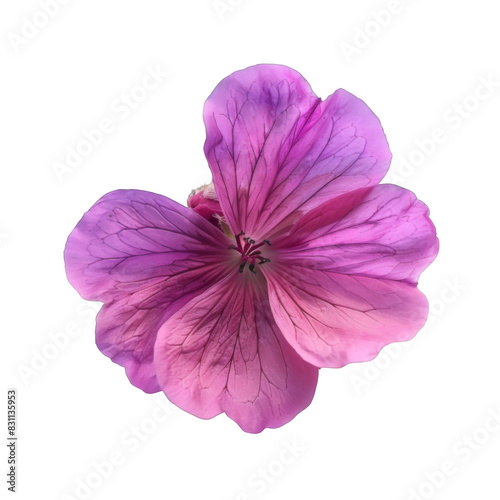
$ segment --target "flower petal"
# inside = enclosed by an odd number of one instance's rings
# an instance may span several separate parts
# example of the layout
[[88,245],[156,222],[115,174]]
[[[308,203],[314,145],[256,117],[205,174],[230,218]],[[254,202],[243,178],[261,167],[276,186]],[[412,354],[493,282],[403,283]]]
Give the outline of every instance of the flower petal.
[[274,270],[265,270],[268,285],[270,302],[275,320],[287,340],[303,359],[318,367],[341,367],[349,363],[372,360],[384,346],[389,343],[410,340],[425,324],[428,312],[428,304],[424,295],[413,285],[408,283],[364,277],[359,277],[294,267],[277,266]]
[[364,102],[344,90],[340,89],[323,102],[314,94],[306,80],[297,72],[284,66],[274,65],[257,65],[232,74],[219,84],[205,103],[204,118],[207,134],[205,153],[213,174],[216,191],[230,228],[236,234],[242,229],[255,240],[270,237],[308,211],[334,196],[362,187],[377,184],[386,173],[391,159],[391,154],[379,120]]
[[153,364],[153,348],[157,331],[163,322],[192,298],[206,289],[229,272],[232,254],[228,249],[230,242],[222,232],[194,212],[165,197],[148,192],[132,190],[120,190],[106,194],[87,212],[69,236],[64,253],[68,280],[86,300],[102,300],[105,304],[97,316],[96,341],[102,352],[124,367],[132,383],[148,392],[158,391]]
[[213,225],[222,230],[221,221],[223,214],[221,207],[217,199],[213,183],[202,186],[199,188],[192,191],[187,200],[187,206],[207,220]]
[[424,203],[418,200],[412,192],[398,186],[386,184],[358,190],[331,200],[308,213],[293,227],[288,236],[276,242],[274,248],[281,260],[289,265],[306,267],[345,274],[406,281],[416,283],[421,273],[435,258],[438,252],[438,241],[435,228],[429,217],[429,209]]
[[96,323],[96,343],[101,352],[123,367],[131,383],[148,393],[161,390],[157,383],[153,359],[155,341],[158,330],[168,318],[190,300],[220,278],[221,269],[207,266],[207,268],[197,269],[178,274],[151,280],[139,290],[103,305],[97,316]]
[[269,306],[263,278],[236,272],[195,298],[168,320],[160,329],[155,347],[155,366],[160,385],[169,399],[179,407],[201,418],[211,418],[223,412],[238,423],[243,430],[254,433],[261,432],[265,427],[275,428],[287,423],[310,404],[316,387],[318,370],[302,360],[283,338],[273,319]]

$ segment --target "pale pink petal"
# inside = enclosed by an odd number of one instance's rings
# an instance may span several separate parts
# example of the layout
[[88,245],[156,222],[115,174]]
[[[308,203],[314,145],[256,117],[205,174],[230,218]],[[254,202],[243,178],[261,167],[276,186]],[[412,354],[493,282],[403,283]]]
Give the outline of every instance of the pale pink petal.
[[221,231],[192,211],[163,196],[143,191],[121,190],[106,194],[87,212],[69,236],[64,253],[67,277],[84,299],[99,300],[105,303],[97,317],[96,342],[102,352],[124,367],[132,383],[148,392],[158,391],[153,364],[153,348],[157,331],[163,322],[192,298],[206,289],[229,272],[234,252],[228,250],[229,241]]
[[411,283],[343,275],[330,272],[283,266],[265,269],[269,292],[270,302],[275,320],[286,339],[304,360],[318,367],[341,367],[349,363],[372,360],[386,344],[410,340],[424,326],[428,312],[428,304],[424,295]]
[[159,383],[169,399],[179,407],[201,418],[211,418],[223,412],[238,423],[244,431],[255,433],[267,428],[276,428],[289,421],[310,404],[316,387],[318,370],[299,357],[283,338],[273,319],[269,306],[263,278],[247,273],[240,274],[236,272],[198,296],[170,318],[160,329],[155,347],[155,365]]
[[354,191],[329,201],[308,213],[292,228],[289,235],[274,242],[274,249],[279,255],[278,259],[290,265],[318,269],[351,275],[364,276],[416,283],[420,274],[435,258],[438,252],[438,241],[435,228],[429,217],[429,209],[424,203],[418,200],[412,192],[397,186],[386,184]]
[[207,133],[205,152],[213,174],[216,191],[225,216],[234,234],[242,230],[256,240],[270,237],[283,230],[303,214],[334,196],[362,187],[377,184],[386,173],[391,159],[391,154],[382,128],[378,119],[364,102],[340,88],[323,103],[312,91],[309,85],[299,73],[285,66],[271,65],[258,65],[234,73],[220,83],[205,103],[204,117]]

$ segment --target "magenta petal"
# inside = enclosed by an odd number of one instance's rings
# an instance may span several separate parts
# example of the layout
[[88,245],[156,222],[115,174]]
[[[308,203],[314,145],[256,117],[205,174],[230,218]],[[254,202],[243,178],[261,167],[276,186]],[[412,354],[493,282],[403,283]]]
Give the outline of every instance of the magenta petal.
[[116,363],[124,367],[131,383],[148,393],[161,390],[157,382],[153,361],[154,345],[158,330],[169,317],[191,299],[217,280],[219,270],[214,271],[207,268],[188,271],[175,275],[150,280],[148,285],[142,285],[141,289],[105,304],[99,312],[96,321],[96,343],[99,349]]
[[429,211],[426,205],[417,199],[412,192],[397,186],[386,184],[354,191],[329,201],[308,213],[293,227],[288,236],[276,242],[275,247],[281,259],[289,264],[345,274],[406,281],[416,283],[420,274],[435,258],[438,252],[438,241],[435,228],[429,217]]
[[207,133],[205,151],[213,176],[218,197],[229,225],[235,234],[242,230],[257,240],[282,230],[301,215],[334,196],[362,187],[377,184],[386,173],[391,159],[391,154],[382,128],[378,119],[364,102],[340,88],[323,103],[313,92],[309,85],[299,73],[285,66],[271,65],[257,65],[232,74],[220,83],[205,103],[204,117]]
[[232,243],[218,230],[193,211],[161,195],[139,190],[117,190],[102,197],[83,217],[68,238],[64,254],[67,275],[70,282],[84,299],[105,301],[140,289],[148,285],[150,280],[172,276],[196,269],[201,269],[227,262],[232,254],[227,247]]
[[425,324],[428,312],[428,304],[426,298],[413,284],[365,277],[357,277],[309,269],[279,266],[271,271],[267,271],[270,302],[274,317],[286,339],[305,361],[319,367],[341,367],[349,363],[372,360],[384,346],[389,343],[410,340]]
[[153,365],[153,349],[158,329],[165,320],[195,296],[205,290],[229,271],[231,254],[227,246],[231,243],[222,232],[194,212],[165,197],[144,191],[122,190],[106,194],[87,212],[69,236],[64,253],[68,279],[83,298],[105,302],[97,317],[96,342],[101,351],[125,368],[132,383],[147,392],[159,391]]
[[223,412],[238,423],[243,430],[254,433],[260,432],[265,428],[276,428],[288,422],[310,404],[316,387],[318,370],[301,359],[283,338],[273,319],[269,306],[264,281],[256,285],[257,277],[235,273],[195,298],[170,318],[159,331],[155,349],[155,364],[159,383],[169,399],[179,407],[201,418],[211,418]]
[[96,344],[102,352],[116,363],[124,367],[127,375],[132,384],[148,393],[157,392],[161,390],[156,379],[153,361],[153,350],[157,331],[164,322],[163,318],[168,316],[167,307],[163,306],[152,308],[141,308],[141,297],[146,296],[147,290],[132,294],[108,305],[104,305],[98,313],[96,321]]

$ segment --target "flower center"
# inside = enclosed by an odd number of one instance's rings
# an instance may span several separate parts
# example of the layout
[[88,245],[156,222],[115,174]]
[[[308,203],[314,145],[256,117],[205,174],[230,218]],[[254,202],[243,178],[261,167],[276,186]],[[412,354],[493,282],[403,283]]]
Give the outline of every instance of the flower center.
[[241,258],[239,268],[239,272],[242,273],[247,263],[249,264],[248,268],[252,273],[256,274],[255,267],[256,262],[260,265],[270,262],[270,259],[263,257],[259,248],[266,244],[271,245],[270,240],[264,240],[259,243],[247,236],[242,230],[238,235],[235,236],[236,241],[236,245],[232,245],[228,248],[238,251],[241,255]]

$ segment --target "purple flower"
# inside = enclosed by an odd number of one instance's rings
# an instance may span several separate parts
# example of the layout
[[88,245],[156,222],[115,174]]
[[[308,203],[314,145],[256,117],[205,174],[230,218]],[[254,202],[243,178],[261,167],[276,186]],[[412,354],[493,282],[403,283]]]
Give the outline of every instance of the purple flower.
[[191,193],[187,208],[159,194],[134,190],[119,190],[104,195],[83,217],[69,237],[64,254],[68,279],[84,298],[105,303],[97,316],[96,341],[100,351],[125,368],[131,383],[149,393],[163,390],[172,403],[201,418],[211,418],[224,412],[249,433],[286,424],[312,402],[320,367],[341,367],[349,363],[371,360],[388,343],[411,339],[425,323],[429,304],[417,287],[418,276],[432,262],[438,251],[438,240],[426,206],[409,191],[394,185],[378,185],[390,166],[391,154],[381,124],[365,103],[341,88],[322,102],[299,73],[281,65],[258,65],[235,73],[224,79],[205,102],[204,114],[207,136],[204,150],[213,175],[213,184]]

